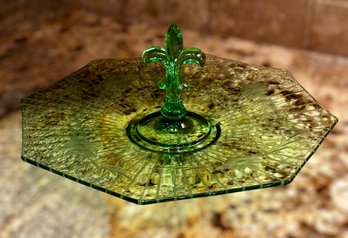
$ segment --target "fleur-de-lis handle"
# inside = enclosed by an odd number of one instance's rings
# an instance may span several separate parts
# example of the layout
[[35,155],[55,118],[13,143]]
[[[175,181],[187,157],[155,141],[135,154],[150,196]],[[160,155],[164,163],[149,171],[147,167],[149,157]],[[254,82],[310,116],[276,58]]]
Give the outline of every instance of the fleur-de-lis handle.
[[166,91],[165,103],[161,110],[161,113],[164,118],[171,120],[179,120],[185,118],[186,110],[181,97],[181,92],[182,92],[190,88],[182,79],[180,70],[182,65],[190,63],[194,63],[203,66],[205,62],[205,54],[196,48],[191,48],[183,49],[183,43],[181,31],[179,29],[175,24],[172,24],[165,35],[165,48],[158,46],[154,46],[149,48],[144,51],[142,57],[145,64],[153,62],[159,62],[163,64],[166,70],[165,76],[162,80],[158,82],[158,88],[167,90]]

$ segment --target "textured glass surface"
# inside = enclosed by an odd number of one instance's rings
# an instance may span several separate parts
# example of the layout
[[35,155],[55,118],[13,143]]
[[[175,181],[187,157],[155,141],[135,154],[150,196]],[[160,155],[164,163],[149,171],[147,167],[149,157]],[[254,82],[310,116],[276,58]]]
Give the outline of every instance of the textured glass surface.
[[120,60],[96,60],[50,87],[27,96],[22,100],[23,124],[23,160],[73,180],[135,203],[144,204],[173,200],[214,195],[287,184],[293,180],[296,175],[333,127],[337,120],[332,114],[318,104],[296,81],[287,71],[254,66],[234,61],[211,56],[207,56],[205,66],[185,65],[182,70],[185,81],[192,85],[190,91],[182,93],[182,98],[188,112],[194,112],[207,118],[221,127],[221,134],[214,144],[193,153],[176,153],[155,152],[142,148],[129,140],[126,129],[130,121],[142,118],[151,113],[160,111],[165,96],[163,90],[157,89],[156,83],[163,78],[165,71],[159,63],[144,65],[140,58]]

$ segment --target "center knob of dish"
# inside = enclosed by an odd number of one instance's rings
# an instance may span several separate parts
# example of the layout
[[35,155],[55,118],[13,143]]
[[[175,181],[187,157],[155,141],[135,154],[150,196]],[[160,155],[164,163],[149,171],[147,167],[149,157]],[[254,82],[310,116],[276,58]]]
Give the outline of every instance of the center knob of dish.
[[167,153],[187,153],[196,151],[207,147],[215,142],[220,135],[220,126],[212,122],[198,114],[191,112],[187,112],[182,100],[181,93],[192,87],[185,82],[181,76],[181,66],[190,63],[204,66],[205,62],[205,54],[196,48],[183,49],[183,42],[181,33],[178,27],[172,23],[165,36],[165,47],[155,46],[149,48],[143,52],[143,63],[148,64],[154,62],[158,62],[162,63],[166,71],[164,78],[157,83],[159,89],[166,90],[165,97],[165,102],[160,112],[156,112],[139,119],[132,120],[127,127],[127,133],[130,140],[141,147],[148,150]]

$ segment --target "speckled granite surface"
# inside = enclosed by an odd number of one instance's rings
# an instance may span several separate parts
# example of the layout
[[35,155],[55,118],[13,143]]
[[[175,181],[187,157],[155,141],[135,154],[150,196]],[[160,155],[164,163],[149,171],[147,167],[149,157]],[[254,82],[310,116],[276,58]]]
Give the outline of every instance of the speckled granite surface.
[[212,35],[203,35],[182,28],[186,47],[193,46],[203,49],[207,53],[250,63],[289,69],[300,83],[325,107],[333,112],[339,119],[338,125],[295,180],[288,186],[234,194],[230,195],[145,206],[139,206],[105,195],[26,164],[20,160],[21,142],[21,121],[18,109],[19,98],[26,92],[36,88],[43,87],[78,69],[95,58],[115,58],[139,56],[143,50],[150,45],[161,45],[165,29],[143,23],[123,25],[109,17],[102,17],[83,10],[44,12],[38,13],[29,9],[15,11],[0,22],[3,31],[0,37],[0,113],[2,118],[0,122],[0,237],[189,237],[348,237],[348,94],[348,59],[268,45],[262,45],[233,38],[222,38]]

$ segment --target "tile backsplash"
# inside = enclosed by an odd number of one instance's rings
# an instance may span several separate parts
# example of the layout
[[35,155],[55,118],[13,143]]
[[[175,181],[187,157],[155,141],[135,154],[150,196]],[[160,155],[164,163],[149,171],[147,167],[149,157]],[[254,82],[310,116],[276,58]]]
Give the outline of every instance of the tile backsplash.
[[282,45],[341,55],[348,55],[348,0],[261,0],[194,0],[190,1],[170,0],[154,0],[150,1],[142,0],[78,0],[74,1],[66,0],[59,0],[63,3],[76,7],[84,7],[105,14],[113,15],[117,20],[128,23],[145,21],[152,24],[167,25],[174,22],[181,26],[209,33],[225,36],[233,36],[257,41]]

